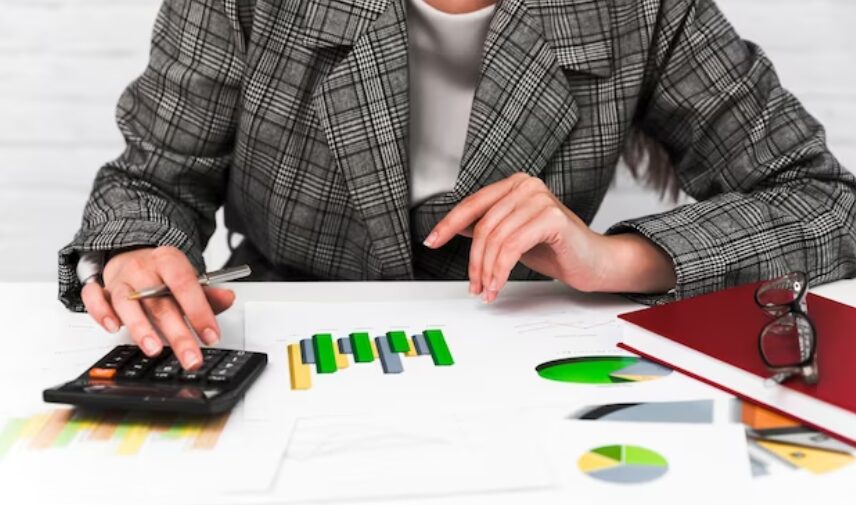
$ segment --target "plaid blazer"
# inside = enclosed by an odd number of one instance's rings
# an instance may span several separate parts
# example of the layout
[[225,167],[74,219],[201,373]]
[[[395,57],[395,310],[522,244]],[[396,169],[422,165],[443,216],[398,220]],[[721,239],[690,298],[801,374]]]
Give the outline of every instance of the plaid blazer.
[[[459,176],[453,191],[410,210],[408,198],[408,57],[405,3],[401,0],[166,0],[155,25],[149,67],[122,95],[116,117],[128,144],[122,155],[99,171],[78,234],[59,254],[60,297],[69,307],[82,311],[74,268],[80,252],[148,245],[173,245],[185,251],[197,269],[204,269],[202,252],[215,226],[215,211],[224,204],[228,228],[241,233],[275,272],[296,272],[322,279],[465,278],[469,241],[461,237],[436,253],[418,245],[437,220],[468,194],[521,170],[543,179],[554,194],[587,223],[593,218],[611,182],[628,133],[636,127],[662,143],[670,155],[682,188],[699,202],[618,224],[610,232],[636,230],[663,248],[675,262],[678,284],[673,296],[681,298],[797,269],[807,271],[816,283],[856,273],[856,181],[827,150],[823,129],[779,83],[771,64],[758,47],[741,40],[711,0],[500,0],[489,28]],[[532,278],[534,274],[519,266],[512,278]]]

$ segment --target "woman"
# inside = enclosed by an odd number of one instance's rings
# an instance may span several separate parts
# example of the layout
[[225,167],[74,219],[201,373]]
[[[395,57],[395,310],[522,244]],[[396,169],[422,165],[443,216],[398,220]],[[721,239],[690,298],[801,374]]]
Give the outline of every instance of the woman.
[[[199,288],[194,273],[203,269],[202,251],[213,230],[215,210],[225,204],[227,227],[246,236],[230,262],[251,264],[262,279],[470,279],[470,291],[493,301],[509,278],[555,278],[579,290],[647,294],[655,301],[681,298],[794,270],[808,271],[815,283],[853,275],[856,268],[855,180],[828,152],[822,128],[780,84],[770,64],[757,47],[741,40],[710,0],[484,0],[166,0],[156,24],[149,67],[127,90],[119,103],[118,122],[128,144],[124,154],[99,172],[78,236],[60,254],[61,299],[71,308],[86,309],[109,331],[124,324],[148,355],[162,348],[153,326],[163,331],[187,369],[199,366],[202,356],[183,314],[205,344],[220,338],[214,314],[234,302],[230,291]],[[607,190],[620,155],[629,148],[631,161],[642,159],[639,138],[655,138],[674,168],[652,167],[660,182],[672,177],[698,202],[666,213],[619,223],[602,236],[587,228]],[[174,299],[129,301],[130,291],[164,282],[172,288]],[[106,256],[102,288],[97,274]]]

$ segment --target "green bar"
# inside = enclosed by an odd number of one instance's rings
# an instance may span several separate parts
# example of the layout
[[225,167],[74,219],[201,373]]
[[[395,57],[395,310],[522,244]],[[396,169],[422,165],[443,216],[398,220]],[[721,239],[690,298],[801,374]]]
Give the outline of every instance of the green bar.
[[317,334],[312,337],[313,341],[313,347],[315,354],[316,368],[318,373],[324,374],[327,373],[333,373],[337,371],[337,367],[334,349],[332,335],[328,334]]
[[82,421],[78,419],[69,419],[55,440],[53,444],[54,447],[65,447],[69,445],[79,430]]
[[425,330],[423,333],[434,363],[437,366],[449,366],[455,364],[444,336],[441,330]]
[[161,434],[161,438],[168,439],[179,439],[181,436],[184,428],[188,423],[186,419],[177,419],[170,427]]
[[410,345],[405,331],[391,331],[386,334],[392,352],[397,353],[407,353],[410,349]]
[[374,356],[370,342],[370,337],[368,333],[362,332],[357,333],[351,333],[349,337],[351,342],[352,349],[355,362],[362,363],[366,363],[373,362],[375,357]]
[[26,420],[20,419],[14,419],[7,422],[6,426],[0,434],[0,459],[10,450],[17,440],[24,427],[26,424]]

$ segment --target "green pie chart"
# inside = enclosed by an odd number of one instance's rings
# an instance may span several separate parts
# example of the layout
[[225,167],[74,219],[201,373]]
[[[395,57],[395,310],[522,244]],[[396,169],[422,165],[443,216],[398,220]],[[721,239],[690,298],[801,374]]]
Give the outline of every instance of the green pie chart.
[[578,467],[582,472],[595,479],[615,484],[637,484],[649,482],[658,479],[668,472],[668,462],[663,456],[656,452],[642,447],[631,445],[610,445],[593,449],[581,456],[578,462]]
[[630,356],[587,356],[583,357],[568,358],[551,361],[537,365],[536,371],[540,377],[549,380],[567,383],[586,384],[613,384],[643,382],[659,379],[670,374],[672,370],[642,358]]

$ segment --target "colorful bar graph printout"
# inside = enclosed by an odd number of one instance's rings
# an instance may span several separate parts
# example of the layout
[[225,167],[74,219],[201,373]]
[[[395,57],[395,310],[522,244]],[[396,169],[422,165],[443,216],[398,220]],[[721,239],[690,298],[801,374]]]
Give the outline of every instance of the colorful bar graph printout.
[[371,344],[371,340],[369,334],[364,332],[358,333],[351,333],[349,337],[353,352],[355,362],[360,363],[368,363],[374,361],[376,355]]
[[375,340],[380,356],[382,367],[385,374],[396,374],[404,372],[400,355],[392,350],[389,340],[384,337],[377,337]]
[[331,373],[335,373],[338,369],[335,356],[332,335],[328,334],[315,334],[312,338],[316,364],[316,369],[319,374]]
[[357,364],[379,361],[383,374],[404,374],[403,356],[415,358],[430,355],[435,366],[450,366],[455,363],[443,332],[438,329],[430,329],[410,337],[405,331],[393,330],[374,338],[367,332],[352,332],[348,336],[335,339],[331,333],[320,333],[287,346],[287,359],[292,390],[307,390],[312,388],[311,365],[315,365],[316,374],[332,374],[348,368],[352,361]]
[[405,353],[409,351],[410,345],[406,333],[402,331],[391,331],[386,334],[391,351],[395,353]]
[[0,460],[13,451],[31,451],[64,450],[79,444],[94,445],[105,445],[115,455],[124,457],[138,455],[150,442],[165,442],[182,444],[186,450],[210,450],[215,448],[229,419],[228,414],[206,419],[146,415],[142,414],[88,413],[71,409],[59,409],[23,419],[15,418],[7,420],[0,428]]
[[291,344],[287,347],[288,351],[289,375],[290,373],[291,386],[293,390],[302,390],[311,388],[311,371],[310,366],[300,359],[302,356],[299,344]]
[[436,366],[449,366],[455,364],[448,346],[445,340],[444,334],[439,330],[433,329],[431,330],[425,330],[423,334],[425,338],[430,352]]

